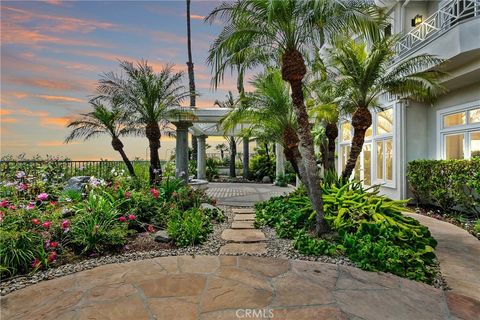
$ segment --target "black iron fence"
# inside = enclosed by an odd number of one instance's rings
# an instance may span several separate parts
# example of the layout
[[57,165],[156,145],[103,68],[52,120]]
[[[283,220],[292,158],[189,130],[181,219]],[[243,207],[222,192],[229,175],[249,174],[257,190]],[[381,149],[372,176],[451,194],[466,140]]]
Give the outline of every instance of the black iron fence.
[[[124,170],[127,175],[128,173],[127,169],[123,161],[109,161],[105,160],[97,161],[81,161],[59,160],[22,160],[18,161],[10,160],[2,160],[0,163],[0,176],[3,178],[9,178],[22,175],[40,177],[43,175],[55,175],[56,180],[67,180],[74,176],[89,176],[104,177],[112,174],[113,169],[118,172]],[[142,161],[132,161],[135,167],[144,166],[148,166],[148,161]]]

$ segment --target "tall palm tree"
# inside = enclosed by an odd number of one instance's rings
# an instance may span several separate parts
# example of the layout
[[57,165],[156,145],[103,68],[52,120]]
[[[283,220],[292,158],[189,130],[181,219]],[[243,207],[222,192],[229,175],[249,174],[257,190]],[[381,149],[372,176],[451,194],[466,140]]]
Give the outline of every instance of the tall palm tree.
[[221,158],[222,162],[224,158],[224,153],[226,149],[227,151],[227,146],[223,143],[216,145],[215,149],[220,151]]
[[160,140],[162,133],[162,129],[167,126],[169,117],[177,115],[179,113],[170,107],[180,106],[180,102],[187,97],[189,93],[182,84],[182,79],[183,73],[179,72],[174,73],[171,65],[165,67],[156,74],[146,61],[142,60],[135,64],[131,62],[125,61],[119,62],[123,74],[107,73],[102,75],[97,89],[101,96],[119,99],[126,108],[133,113],[132,121],[144,126],[145,135],[149,141],[150,155],[150,183],[153,184],[161,180],[162,176],[162,171],[159,156]]
[[[225,137],[229,145],[230,157],[229,169],[230,177],[236,177],[236,170],[235,166],[236,156],[236,150],[237,144],[236,137],[232,135],[233,136],[227,136]],[[233,110],[237,104],[238,101],[235,100],[231,91],[229,91],[224,101],[215,100],[214,104],[220,108],[225,108]]]
[[335,84],[343,90],[344,99],[353,107],[351,123],[354,130],[350,152],[348,159],[342,174],[342,179],[349,179],[355,167],[359,155],[363,147],[366,130],[372,125],[372,116],[369,109],[379,106],[378,99],[381,94],[387,92],[419,101],[431,102],[435,97],[445,91],[439,83],[439,78],[444,74],[436,68],[443,60],[427,54],[417,55],[392,65],[392,60],[395,56],[394,48],[399,38],[380,36],[368,46],[364,43],[358,43],[351,39],[342,37],[335,42],[333,48],[329,50],[329,61],[333,71]]
[[129,115],[121,108],[115,104],[111,107],[106,107],[99,99],[95,99],[89,102],[94,111],[92,111],[81,115],[82,117],[78,120],[71,121],[67,126],[69,128],[74,128],[65,140],[65,144],[78,139],[88,140],[98,136],[106,134],[111,137],[111,144],[114,150],[119,152],[131,176],[136,176],[131,162],[123,149],[124,147],[120,137],[134,133],[137,133],[137,129],[128,125]]
[[[189,84],[190,100],[190,106],[195,107],[196,105],[196,98],[194,74],[194,66],[192,57],[191,40],[191,21],[190,8],[191,0],[186,0],[186,7],[187,29],[187,47],[188,59],[187,63]],[[192,160],[197,161],[198,145],[196,136],[192,136]]]
[[307,187],[308,194],[316,213],[316,233],[326,232],[328,228],[323,218],[323,206],[320,188],[320,180],[316,162],[310,124],[304,101],[303,84],[303,79],[306,73],[305,54],[313,49],[319,49],[324,43],[327,36],[349,27],[354,31],[377,32],[378,18],[385,18],[372,11],[373,6],[367,6],[357,1],[311,0],[286,0],[282,1],[260,0],[244,0],[231,3],[225,2],[213,10],[206,19],[211,22],[218,18],[222,19],[226,22],[226,26],[212,45],[210,52],[211,59],[215,72],[221,72],[226,64],[231,63],[231,58],[245,51],[255,50],[273,58],[280,63],[282,78],[291,85],[291,94],[298,125],[298,134],[301,144],[302,157],[306,170],[306,176],[303,182]]
[[[267,71],[256,76],[251,82],[256,91],[246,95],[244,99],[244,103],[240,104],[224,117],[221,122],[224,128],[230,129],[241,123],[250,123],[250,134],[255,136],[263,141],[280,143],[284,148],[284,153],[287,160],[291,163],[294,170],[299,176],[305,177],[306,174],[299,149],[299,141],[297,133],[297,125],[291,99],[289,93],[289,86],[282,79],[280,71],[272,69],[267,69]],[[268,157],[268,143],[265,143],[267,154]]]

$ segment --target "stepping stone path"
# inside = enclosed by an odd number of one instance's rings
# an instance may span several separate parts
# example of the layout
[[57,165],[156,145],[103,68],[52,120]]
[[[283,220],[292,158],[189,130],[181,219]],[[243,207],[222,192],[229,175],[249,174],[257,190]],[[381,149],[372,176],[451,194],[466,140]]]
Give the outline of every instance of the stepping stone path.
[[222,232],[221,238],[228,241],[228,243],[220,248],[220,254],[230,254],[234,255],[239,254],[262,254],[266,253],[266,238],[263,232],[254,227],[255,213],[254,208],[248,207],[250,208],[233,208],[231,212],[235,213],[233,222],[230,229],[227,229]]

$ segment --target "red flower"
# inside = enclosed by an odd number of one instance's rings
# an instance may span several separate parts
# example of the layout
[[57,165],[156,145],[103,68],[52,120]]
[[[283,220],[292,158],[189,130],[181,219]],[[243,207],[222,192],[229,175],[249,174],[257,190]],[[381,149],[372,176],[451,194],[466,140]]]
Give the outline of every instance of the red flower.
[[31,267],[35,269],[40,267],[41,265],[41,263],[39,259],[37,258],[35,258],[31,265]]
[[130,214],[129,216],[128,214],[128,219],[131,220],[135,220],[136,218],[136,216],[132,214]]
[[56,206],[57,202],[55,201],[50,201],[50,205],[55,206]]
[[127,199],[131,197],[131,193],[127,191],[126,193],[125,191],[124,197]]
[[117,219],[121,222],[125,222],[126,220],[127,219],[123,216],[122,216]]
[[149,224],[148,226],[147,224],[147,230],[149,233],[153,233],[155,230],[153,226]]
[[159,191],[154,188],[153,187],[150,191],[154,198],[157,199],[159,196]]
[[49,229],[51,225],[51,222],[50,221],[46,221],[42,224],[42,228],[43,227],[47,229]]
[[174,191],[172,194],[173,198],[176,198],[177,197],[177,193]]
[[8,201],[4,199],[0,202],[0,207],[7,207],[8,205]]
[[50,252],[48,256],[48,261],[50,262],[52,262],[56,261],[57,257],[58,256],[56,251],[51,251],[53,252]]
[[40,223],[40,220],[35,218],[31,220],[32,224],[37,225],[41,224]]
[[50,242],[49,246],[53,248],[59,247],[58,246],[59,243],[57,242]]
[[64,220],[61,224],[62,229],[64,229],[64,230],[69,228],[70,226],[70,221],[68,220]]
[[14,210],[17,208],[13,205],[11,205],[10,204],[9,209]]

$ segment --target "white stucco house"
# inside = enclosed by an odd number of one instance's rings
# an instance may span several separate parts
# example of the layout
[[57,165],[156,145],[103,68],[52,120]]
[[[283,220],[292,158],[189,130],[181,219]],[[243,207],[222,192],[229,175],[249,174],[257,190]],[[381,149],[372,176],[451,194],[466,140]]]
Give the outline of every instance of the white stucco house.
[[[480,154],[480,0],[411,1],[377,0],[376,4],[386,9],[391,19],[391,24],[386,31],[395,34],[400,33],[404,35],[397,48],[397,60],[422,53],[430,53],[447,60],[444,70],[449,73],[442,83],[449,90],[432,105],[411,101],[402,101],[391,95],[384,95],[381,100],[382,110],[373,112],[373,123],[367,134],[363,151],[355,172],[356,177],[364,181],[365,185],[382,184],[381,193],[395,199],[404,199],[410,196],[407,185],[406,172],[408,162],[417,159],[467,159],[476,154]],[[338,160],[337,165],[340,173],[345,163],[353,131],[347,119],[343,119],[339,124]]]

